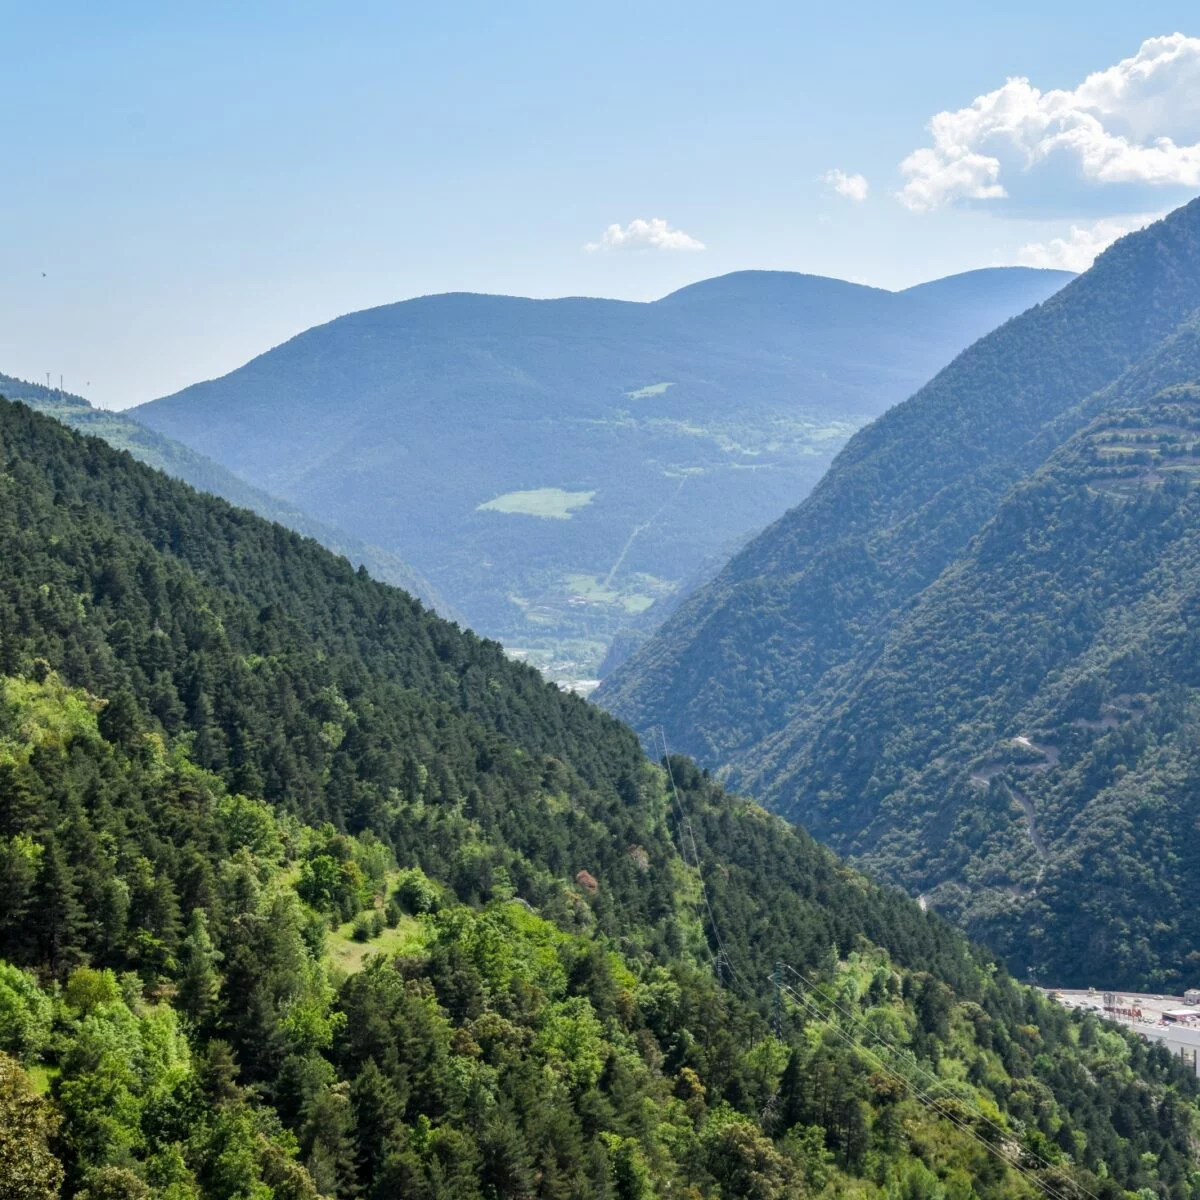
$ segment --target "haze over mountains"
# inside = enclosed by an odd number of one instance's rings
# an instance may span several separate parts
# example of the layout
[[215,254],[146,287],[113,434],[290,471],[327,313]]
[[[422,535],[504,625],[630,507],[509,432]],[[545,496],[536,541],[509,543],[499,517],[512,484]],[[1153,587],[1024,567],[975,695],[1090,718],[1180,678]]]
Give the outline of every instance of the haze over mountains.
[[594,674],[617,635],[634,642],[658,621],[680,589],[808,492],[852,430],[904,397],[977,336],[1056,291],[1069,275],[1015,268],[977,271],[894,293],[829,279],[778,272],[744,272],[695,284],[651,304],[583,299],[540,301],[464,294],[438,295],[357,313],[310,330],[223,377],[136,409],[136,419],[212,458],[248,481],[414,565],[470,625],[566,678]]
[[598,699],[646,734],[663,724],[669,740],[880,873],[928,897],[1024,967],[1056,981],[1164,988],[1191,978],[1200,937],[1191,899],[1200,880],[1195,828],[1200,812],[1200,751],[1196,630],[1200,613],[1200,326],[1200,200],[1116,244],[1056,296],[975,344],[915,395],[853,437],[811,496],[749,544],[601,688]]

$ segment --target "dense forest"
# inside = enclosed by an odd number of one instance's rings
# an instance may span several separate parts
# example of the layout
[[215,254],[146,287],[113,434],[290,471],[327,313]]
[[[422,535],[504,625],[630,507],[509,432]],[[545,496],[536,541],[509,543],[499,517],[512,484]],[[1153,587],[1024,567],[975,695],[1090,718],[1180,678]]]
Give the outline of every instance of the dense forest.
[[1050,981],[1160,990],[1194,983],[1196,933],[1186,902],[1200,880],[1193,850],[1194,670],[1174,645],[1170,621],[1188,623],[1199,583],[1187,557],[1194,504],[1194,434],[1190,393],[1162,394],[1200,379],[1200,200],[1116,244],[1059,294],[975,344],[917,394],[854,437],[811,497],[745,548],[715,581],[684,604],[655,640],[604,683],[597,698],[644,733],[662,724],[673,743],[883,876],[921,893],[1025,968]]
[[0,1196],[120,1200],[351,1197],[851,1197],[1198,1196],[1197,1079],[1161,1049],[1050,1004],[900,894],[869,883],[799,831],[725,791],[683,757],[651,764],[629,729],[298,535],[203,495],[17,404],[0,405]]

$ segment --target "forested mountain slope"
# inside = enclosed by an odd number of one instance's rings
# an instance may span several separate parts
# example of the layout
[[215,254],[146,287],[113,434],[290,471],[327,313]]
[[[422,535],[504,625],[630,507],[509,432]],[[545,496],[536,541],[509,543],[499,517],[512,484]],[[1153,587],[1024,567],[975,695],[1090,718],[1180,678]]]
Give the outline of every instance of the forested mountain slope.
[[[1141,605],[1142,587],[1186,613],[1197,581],[1184,570],[1190,544],[1191,392],[1162,395],[1162,389],[1200,379],[1200,206],[1198,201],[1117,245],[1063,292],[974,345],[914,397],[854,437],[812,497],[752,543],[601,690],[601,700],[645,731],[662,722],[672,743],[715,765],[832,843],[915,890],[938,888],[933,897],[999,947],[1057,980],[1157,988],[1190,979],[1195,938],[1184,899],[1200,878],[1190,844],[1188,786],[1155,778],[1152,760],[1167,740],[1190,761],[1190,671]],[[1118,721],[1126,689],[1101,664],[1141,653],[1174,665],[1159,677],[1139,677],[1140,704],[1158,718],[1097,740],[1074,725],[1062,762],[1005,742],[1077,720]],[[1085,678],[1103,712],[1055,710],[1067,685]],[[1099,484],[1128,459],[1131,483]],[[1121,798],[1110,790],[1117,769],[1131,774]]]
[[917,393],[854,436],[812,494],[742,550],[713,583],[685,602],[641,653],[605,682],[597,698],[640,730],[662,723],[673,744],[711,764],[734,762],[788,722],[794,709],[825,676],[871,651],[895,614],[953,559],[1015,481],[1039,465],[1047,452],[1038,432],[1147,355],[1200,305],[1200,204],[1193,204],[1140,234],[1127,237],[1101,256],[1091,270],[1042,304],[973,344]]
[[1136,409],[1118,408],[1096,419],[1009,496],[960,560],[926,591],[890,634],[878,659],[853,686],[833,693],[766,747],[759,765],[765,798],[802,814],[817,835],[929,898],[1008,955],[1013,966],[1061,982],[1183,991],[1200,973],[1200,927],[1190,898],[1200,880],[1200,854],[1195,845],[1200,793],[1200,386],[1170,390]]
[[[1109,1200],[1143,1188],[1179,1199],[1196,1195],[1197,1081],[1162,1051],[1045,1003],[899,894],[870,885],[797,830],[722,791],[682,758],[672,761],[677,796],[625,727],[295,534],[176,483],[21,406],[0,402],[0,952],[0,1167],[20,1166],[25,1196],[110,1198],[567,1197],[1029,1196],[1078,1188]],[[768,972],[780,958],[809,982],[783,994],[774,1035]],[[709,964],[719,948],[725,990]]]
[[226,376],[138,408],[137,419],[211,457],[252,482],[415,564],[474,628],[566,676],[594,675],[617,631],[638,638],[658,620],[655,607],[688,581],[714,553],[726,558],[738,540],[773,520],[816,482],[835,451],[856,428],[908,394],[973,339],[1062,286],[1064,273],[1001,269],[977,272],[898,293],[787,272],[744,272],[699,283],[650,304],[579,298],[544,300],[462,294],[431,296],[348,315],[299,335]]
[[314,539],[327,548],[350,559],[356,565],[364,565],[375,578],[408,591],[449,619],[458,619],[453,610],[424,577],[394,553],[369,545],[351,534],[335,528],[292,505],[266,493],[206,456],[137,422],[126,413],[96,409],[83,397],[0,374],[0,395],[20,401],[84,433],[102,437],[108,443],[200,490],[213,494]]

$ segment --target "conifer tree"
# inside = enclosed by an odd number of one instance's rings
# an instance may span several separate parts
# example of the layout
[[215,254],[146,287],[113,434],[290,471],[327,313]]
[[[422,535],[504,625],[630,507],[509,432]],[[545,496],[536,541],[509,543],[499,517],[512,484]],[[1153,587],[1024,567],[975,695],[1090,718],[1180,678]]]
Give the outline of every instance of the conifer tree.
[[178,987],[179,1004],[185,1014],[200,1028],[206,1028],[214,1014],[221,982],[218,966],[222,956],[215,946],[209,933],[207,913],[200,907],[192,912],[186,937],[181,948]]
[[56,975],[64,976],[72,967],[86,960],[83,940],[86,916],[78,896],[78,889],[65,855],[56,839],[51,838],[44,847],[34,888],[32,907],[37,915],[34,932],[41,958]]
[[352,1084],[351,1103],[353,1110],[359,1181],[365,1185],[371,1184],[384,1164],[389,1145],[396,1136],[402,1113],[399,1097],[390,1081],[380,1070],[374,1059],[369,1058]]

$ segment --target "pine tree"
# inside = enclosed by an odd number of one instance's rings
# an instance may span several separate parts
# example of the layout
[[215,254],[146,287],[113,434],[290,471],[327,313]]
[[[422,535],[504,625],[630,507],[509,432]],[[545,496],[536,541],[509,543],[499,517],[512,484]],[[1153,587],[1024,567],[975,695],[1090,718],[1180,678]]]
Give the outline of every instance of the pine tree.
[[480,1146],[483,1162],[479,1177],[484,1195],[499,1200],[512,1200],[532,1194],[534,1189],[534,1169],[529,1151],[513,1117],[508,1113],[496,1113],[488,1122],[480,1139]]
[[69,865],[56,839],[52,838],[44,847],[34,889],[32,912],[35,918],[35,933],[40,957],[57,976],[63,976],[74,966],[86,960],[83,937],[87,917],[78,898],[78,889]]
[[387,1155],[389,1145],[397,1135],[402,1114],[399,1098],[392,1084],[371,1057],[365,1064],[353,1083],[351,1090],[351,1104],[353,1108],[359,1182],[368,1187],[379,1173]]
[[218,969],[222,956],[214,945],[208,930],[207,914],[203,908],[197,908],[192,913],[180,955],[180,974],[178,984],[179,1004],[185,1014],[200,1028],[205,1028],[214,1014],[221,981]]
[[357,1194],[357,1174],[355,1167],[354,1117],[346,1084],[340,1083],[321,1090],[305,1107],[302,1140],[309,1145],[306,1164],[319,1192],[344,1200]]
[[127,689],[120,689],[111,696],[98,716],[98,727],[101,734],[106,740],[128,751],[135,747],[140,731],[141,717],[136,699]]
[[29,772],[14,762],[0,762],[0,838],[10,837],[23,833],[35,832],[39,805]]
[[8,840],[0,839],[0,955],[29,960],[30,924],[27,917],[34,898],[41,857],[45,849],[28,837],[18,836]]
[[783,1128],[789,1128],[801,1121],[805,1115],[805,1094],[804,1062],[800,1050],[793,1048],[790,1054],[779,1085],[780,1099],[780,1112]]

